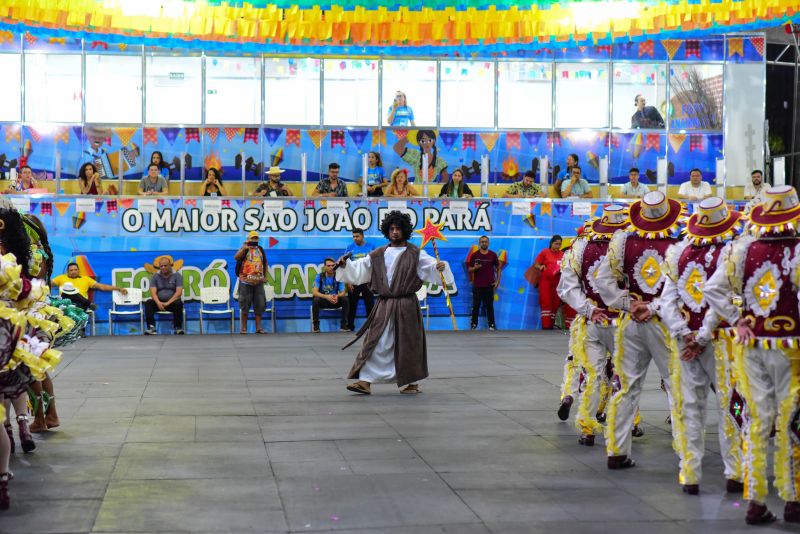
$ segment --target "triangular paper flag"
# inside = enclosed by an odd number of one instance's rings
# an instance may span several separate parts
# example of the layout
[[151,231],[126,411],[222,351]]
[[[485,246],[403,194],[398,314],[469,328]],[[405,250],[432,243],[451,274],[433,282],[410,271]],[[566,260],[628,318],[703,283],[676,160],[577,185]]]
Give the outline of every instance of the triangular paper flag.
[[385,146],[386,142],[386,134],[385,130],[372,130],[372,147],[379,146]]
[[68,210],[71,204],[72,203],[65,201],[61,201],[63,202],[55,202],[55,205],[59,215],[64,216]]
[[120,203],[125,210],[130,209],[134,204],[135,200],[133,199],[123,199],[119,200],[119,205]]
[[114,131],[121,141],[124,146],[129,145],[133,137],[137,130],[136,128],[114,128]]
[[665,49],[667,53],[670,60],[672,60],[675,54],[680,47],[683,41],[679,40],[662,40],[661,43]]
[[316,149],[319,149],[323,140],[327,137],[327,130],[306,130],[307,135],[309,136]]
[[162,127],[161,130],[162,133],[167,140],[172,147],[180,131],[180,128]]
[[279,241],[273,237],[271,235],[269,238],[269,248],[271,248],[278,244]]
[[666,137],[668,137],[668,141],[671,147],[675,153],[678,153],[682,145],[685,141],[687,136],[686,134],[670,134]]
[[216,141],[220,132],[220,128],[204,128],[204,132],[209,138],[212,143],[216,143]]
[[274,144],[283,132],[283,128],[264,128],[264,134],[267,141],[270,146]]
[[492,151],[499,137],[499,133],[481,133],[480,137],[489,152]]

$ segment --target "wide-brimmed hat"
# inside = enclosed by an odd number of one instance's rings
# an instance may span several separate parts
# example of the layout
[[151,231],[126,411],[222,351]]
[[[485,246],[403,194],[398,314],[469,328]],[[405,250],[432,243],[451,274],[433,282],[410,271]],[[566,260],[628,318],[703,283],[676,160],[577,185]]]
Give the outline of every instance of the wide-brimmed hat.
[[75,295],[79,293],[77,289],[73,284],[68,282],[63,284],[60,291],[62,294],[71,295]]
[[770,188],[765,192],[763,202],[753,208],[749,215],[751,226],[759,232],[770,231],[782,231],[794,227],[793,223],[800,218],[800,203],[796,189],[791,186],[785,185]]
[[277,166],[272,166],[264,173],[267,175],[279,175],[285,172],[286,171]]
[[630,210],[630,224],[640,235],[647,237],[668,237],[682,221],[683,207],[679,201],[667,198],[661,191],[654,191],[644,195],[642,199],[631,205]]
[[703,200],[698,204],[696,212],[692,214],[688,221],[687,228],[687,233],[690,237],[702,240],[711,240],[722,237],[733,231],[742,216],[740,212],[729,209],[724,200],[718,197],[710,197]]
[[612,204],[604,207],[602,216],[591,222],[590,227],[592,233],[597,234],[608,235],[612,234],[618,230],[626,228],[630,222],[627,208],[621,205]]

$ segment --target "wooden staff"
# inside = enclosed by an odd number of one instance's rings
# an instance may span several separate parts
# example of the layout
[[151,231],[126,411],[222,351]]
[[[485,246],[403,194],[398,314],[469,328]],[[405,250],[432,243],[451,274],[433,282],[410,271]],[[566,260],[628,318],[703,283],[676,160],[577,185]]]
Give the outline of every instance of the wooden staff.
[[[453,330],[458,330],[456,320],[453,309],[450,297],[447,288],[443,272],[439,271],[443,289],[445,296],[451,319]],[[435,256],[437,263],[441,261],[439,256],[437,244],[435,239],[431,239]]]

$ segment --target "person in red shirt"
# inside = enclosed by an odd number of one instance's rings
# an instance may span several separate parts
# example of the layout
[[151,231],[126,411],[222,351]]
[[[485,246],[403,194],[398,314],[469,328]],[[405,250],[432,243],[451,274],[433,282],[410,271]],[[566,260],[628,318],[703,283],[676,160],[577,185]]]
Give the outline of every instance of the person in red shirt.
[[539,283],[539,288],[542,329],[554,329],[556,313],[562,303],[556,291],[561,275],[560,267],[563,254],[561,247],[563,238],[559,235],[554,235],[551,239],[548,248],[541,251],[536,258],[534,266],[541,271]]
[[479,239],[479,250],[469,256],[467,267],[473,283],[473,300],[471,326],[473,330],[477,328],[479,311],[482,303],[486,313],[490,331],[494,331],[496,327],[493,307],[494,291],[499,286],[501,271],[501,267],[497,255],[489,249],[489,238],[482,235]]

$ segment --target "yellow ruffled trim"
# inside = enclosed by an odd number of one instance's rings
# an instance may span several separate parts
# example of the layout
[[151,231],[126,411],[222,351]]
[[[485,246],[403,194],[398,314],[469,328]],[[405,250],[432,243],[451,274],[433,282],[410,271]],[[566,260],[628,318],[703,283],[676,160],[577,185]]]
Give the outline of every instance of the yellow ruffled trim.
[[758,237],[763,237],[776,234],[780,234],[786,232],[794,232],[798,230],[797,220],[791,221],[773,226],[773,225],[766,226],[757,224],[750,220],[748,226],[748,230],[751,235]]
[[792,443],[791,421],[798,403],[798,395],[800,395],[800,354],[790,355],[784,351],[791,366],[789,385],[789,390],[779,405],[775,424],[777,429],[775,440],[776,449],[775,454],[775,479],[774,484],[781,498],[786,502],[797,501],[800,494],[800,479],[797,475],[796,468],[800,463],[800,448]]
[[744,365],[745,347],[738,343],[733,343],[734,366],[736,375],[739,379],[739,385],[748,405],[748,429],[749,439],[743,439],[742,447],[744,499],[763,502],[768,494],[767,477],[767,442],[761,438],[764,434],[763,429],[765,424],[771,425],[773,421],[763,421],[756,405],[750,399],[754,399]]
[[580,315],[573,322],[571,332],[570,343],[573,356],[584,370],[584,390],[579,402],[578,414],[575,420],[575,427],[581,435],[599,435],[604,428],[596,421],[596,414],[589,413],[588,406],[590,402],[591,393],[599,378],[593,366],[589,361],[586,353],[587,319]]
[[681,215],[676,220],[671,226],[659,231],[649,231],[638,228],[635,225],[631,224],[630,228],[632,232],[641,237],[647,239],[661,239],[668,238],[675,234],[685,223],[685,216]]
[[29,370],[35,380],[39,381],[44,379],[47,372],[51,371],[53,368],[49,361],[38,357],[24,348],[27,344],[21,342],[14,350],[10,360],[4,369],[13,370],[24,364]]
[[1,403],[0,406],[0,421],[5,421],[6,416],[6,412],[4,407]]
[[17,264],[15,256],[9,253],[0,257],[0,296],[7,296],[9,300],[15,301],[21,293],[23,288],[23,283],[21,277],[21,267]]
[[625,245],[628,234],[622,231],[618,231],[613,236],[609,244],[607,255],[612,272],[617,280],[621,282],[624,278],[623,271],[623,266]]
[[618,403],[622,401],[622,396],[621,392],[628,390],[628,381],[625,373],[621,372],[622,367],[622,363],[625,357],[624,350],[624,333],[627,326],[631,321],[631,317],[626,314],[621,319],[615,333],[615,349],[613,357],[613,363],[616,373],[620,381],[620,392],[612,393],[607,412],[607,424],[605,434],[608,456],[620,454],[619,446],[616,439],[616,416]]
[[737,223],[729,230],[717,236],[709,237],[702,237],[693,235],[687,231],[686,239],[693,245],[698,246],[713,244],[719,244],[730,241],[739,234],[741,233],[742,229],[741,225]]
[[28,324],[45,332],[52,338],[54,338],[60,327],[57,323],[30,315],[26,317]]
[[670,407],[671,411],[672,433],[673,438],[672,445],[680,460],[679,479],[679,484],[698,484],[697,474],[690,466],[694,455],[688,445],[684,415],[684,397],[682,387],[682,366],[676,337],[667,335],[666,339],[669,345],[670,353],[668,362],[669,376],[671,383],[671,389],[672,403]]
[[41,272],[44,259],[41,250],[35,245],[31,245],[31,254],[28,269],[29,274],[34,277],[38,277]]

